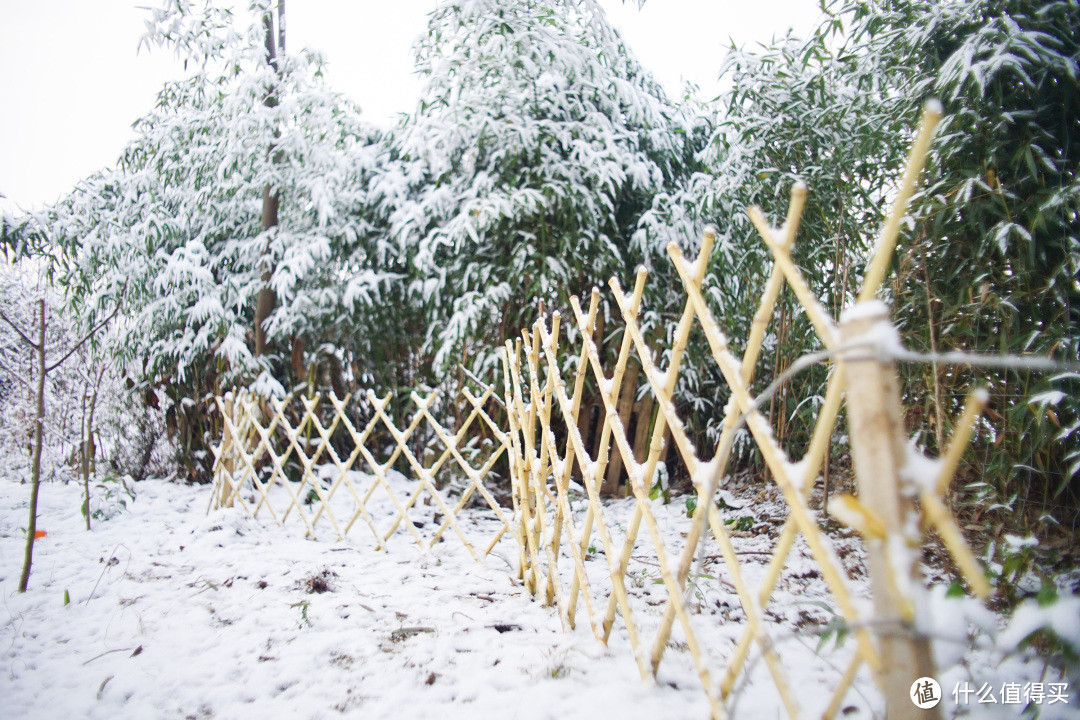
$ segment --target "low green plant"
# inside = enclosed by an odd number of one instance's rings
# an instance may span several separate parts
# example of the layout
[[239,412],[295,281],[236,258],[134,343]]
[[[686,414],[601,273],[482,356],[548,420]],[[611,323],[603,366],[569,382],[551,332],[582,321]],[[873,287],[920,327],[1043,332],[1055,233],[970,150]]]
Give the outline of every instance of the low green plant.
[[658,498],[662,498],[663,504],[668,505],[672,499],[668,488],[664,486],[659,476],[654,484],[650,489],[649,496],[650,500],[657,500]]
[[[127,509],[129,501],[134,501],[136,494],[130,478],[126,476],[107,475],[94,484],[89,504],[89,510],[92,518],[99,521],[105,521],[111,519]],[[85,517],[87,507],[85,503],[81,509]]]
[[725,520],[725,524],[732,530],[739,532],[746,532],[751,530],[754,524],[754,519],[752,516],[744,515],[736,518],[732,518]]
[[297,629],[303,629],[306,627],[311,627],[311,623],[308,615],[309,603],[306,601],[300,601],[289,606],[292,607],[296,607],[300,609],[301,618]]

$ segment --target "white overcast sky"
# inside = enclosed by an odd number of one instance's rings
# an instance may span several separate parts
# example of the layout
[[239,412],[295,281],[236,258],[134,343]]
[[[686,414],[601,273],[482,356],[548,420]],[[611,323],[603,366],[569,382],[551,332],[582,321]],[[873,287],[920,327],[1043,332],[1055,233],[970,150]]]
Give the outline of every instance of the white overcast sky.
[[[31,209],[59,198],[81,178],[115,162],[125,144],[132,138],[131,123],[152,108],[160,84],[182,73],[169,50],[136,52],[147,12],[138,6],[157,5],[157,0],[0,0],[0,195],[0,209]],[[309,47],[322,50],[329,61],[329,83],[359,103],[369,121],[388,125],[396,114],[413,110],[419,87],[413,74],[411,43],[426,30],[426,17],[437,0],[289,0],[286,5],[288,48]],[[717,93],[716,76],[729,41],[748,46],[783,34],[791,27],[801,34],[813,27],[819,16],[816,0],[648,0],[640,11],[634,1],[602,0],[612,23],[618,27],[644,65],[675,95],[681,94],[684,79],[698,84],[705,93]]]

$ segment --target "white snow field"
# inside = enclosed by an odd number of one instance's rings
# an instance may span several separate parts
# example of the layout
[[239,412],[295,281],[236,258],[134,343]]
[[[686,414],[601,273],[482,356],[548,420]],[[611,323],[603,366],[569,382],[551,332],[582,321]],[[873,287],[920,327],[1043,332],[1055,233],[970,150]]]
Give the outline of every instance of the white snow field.
[[[516,546],[506,536],[482,565],[451,535],[424,554],[406,533],[393,535],[388,552],[376,551],[361,527],[342,542],[306,540],[298,523],[279,528],[267,515],[254,519],[233,508],[206,513],[210,489],[146,480],[125,512],[86,531],[79,511],[81,489],[75,484],[43,484],[38,527],[48,533],[37,543],[28,593],[16,593],[23,554],[29,485],[0,479],[0,717],[5,718],[550,718],[707,718],[708,705],[678,625],[656,681],[641,680],[620,618],[607,648],[592,637],[582,605],[577,630],[564,631],[557,610],[534,600],[515,578]],[[766,616],[783,664],[805,717],[819,716],[855,647],[851,638],[816,649],[834,605],[804,546],[798,544]],[[709,560],[691,592],[694,628],[717,682],[746,621],[719,561]],[[950,693],[956,684],[1046,681],[1042,664],[982,651],[939,675],[947,717],[957,711]],[[784,513],[774,493],[762,493],[747,510],[725,510],[726,517],[754,514],[754,530],[734,538],[751,587],[759,581]],[[640,633],[650,646],[665,597],[649,541],[643,532],[631,563],[629,590]],[[734,718],[783,718],[778,692],[756,651],[728,706]],[[881,716],[881,701],[865,668],[842,704],[842,718]],[[660,525],[674,547],[687,524],[681,500],[655,506]],[[836,549],[863,596],[866,589],[857,539],[835,536]],[[1018,717],[1021,705],[976,703],[973,698],[963,707],[971,716]],[[933,613],[937,626],[967,627],[961,602]],[[1077,717],[1076,689],[1070,687],[1068,702],[1042,706],[1042,717]],[[609,504],[614,533],[629,523],[631,501]],[[603,554],[598,551],[589,565],[603,575]]]

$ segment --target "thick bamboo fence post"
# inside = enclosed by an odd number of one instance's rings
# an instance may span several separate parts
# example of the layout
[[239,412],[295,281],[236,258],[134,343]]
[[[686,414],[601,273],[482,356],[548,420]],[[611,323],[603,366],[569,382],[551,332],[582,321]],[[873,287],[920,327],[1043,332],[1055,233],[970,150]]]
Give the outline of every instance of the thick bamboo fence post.
[[876,351],[895,337],[895,331],[889,322],[887,306],[878,302],[864,302],[845,313],[841,327],[842,342],[847,349],[840,359],[845,377],[850,438],[861,507],[867,517],[863,531],[867,545],[875,623],[882,666],[878,678],[890,720],[941,718],[938,708],[923,710],[915,705],[910,694],[915,680],[935,675],[929,639],[914,635],[914,587],[921,584],[917,563],[920,541],[917,515],[910,494],[904,494],[899,473],[906,464],[907,449],[896,373],[892,362],[875,356]]
[[[222,465],[219,489],[218,507],[232,507],[233,503],[235,476],[235,463],[233,457],[233,444],[235,440],[232,435],[230,423],[225,422],[222,443]],[[233,399],[229,396],[224,400],[223,407],[224,414],[231,418],[233,414]]]

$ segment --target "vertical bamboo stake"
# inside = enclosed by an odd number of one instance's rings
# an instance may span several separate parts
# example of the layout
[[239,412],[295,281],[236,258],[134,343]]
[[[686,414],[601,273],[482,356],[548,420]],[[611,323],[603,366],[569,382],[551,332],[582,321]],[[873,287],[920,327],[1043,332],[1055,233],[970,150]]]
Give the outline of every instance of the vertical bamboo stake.
[[530,334],[523,332],[523,344],[529,347],[526,359],[530,377],[530,411],[528,417],[528,434],[525,445],[529,452],[530,471],[529,476],[530,488],[533,493],[532,509],[533,513],[531,529],[533,546],[537,548],[533,561],[534,585],[534,594],[539,592],[539,585],[541,578],[541,552],[546,544],[547,506],[545,496],[547,471],[546,466],[547,457],[537,432],[537,425],[543,430],[542,405],[544,399],[539,387],[539,365],[540,341],[539,332],[535,330]]
[[[599,290],[594,287],[591,296],[587,319],[583,325],[577,296],[571,298],[571,306],[574,311],[582,334],[582,351],[579,357],[578,374],[575,379],[575,394],[579,395],[584,385],[584,380],[588,370],[588,344],[583,338],[593,337],[596,329],[597,315],[599,304]],[[585,432],[579,434],[581,456],[575,465],[581,468],[580,472],[583,486],[592,482],[592,474],[586,467],[586,461],[591,459],[588,454],[588,422]],[[584,557],[590,544],[593,521],[591,503],[587,511],[579,541],[580,555]],[[574,623],[581,577],[575,572],[570,587],[567,618],[572,627]],[[582,408],[587,416],[591,414],[592,404]],[[597,399],[602,391],[598,382],[596,393]],[[602,416],[598,416],[598,423],[603,425]]]
[[916,679],[935,676],[929,639],[914,635],[913,589],[920,582],[916,560],[919,543],[917,515],[909,494],[904,494],[899,473],[906,464],[906,435],[903,424],[897,376],[892,362],[873,356],[867,342],[888,340],[894,333],[885,304],[863,302],[846,313],[840,329],[845,347],[860,343],[863,347],[851,348],[841,358],[845,376],[851,446],[861,504],[879,518],[884,531],[880,539],[867,532],[868,559],[879,652],[882,660],[878,678],[890,719],[941,717],[939,709],[920,710],[909,695]]
[[527,468],[524,452],[522,423],[524,414],[521,404],[521,395],[519,375],[520,351],[520,343],[513,343],[507,339],[504,351],[504,372],[506,391],[507,416],[511,441],[510,467],[512,496],[514,515],[514,533],[519,545],[519,559],[518,576],[529,588],[529,558],[527,537],[528,515],[527,488],[524,481]]
[[[233,451],[232,446],[234,442],[231,423],[225,423],[221,448],[222,456],[222,463],[221,478],[219,486],[219,492],[218,507],[232,507],[233,488],[235,481]],[[233,401],[231,397],[227,397],[223,404],[223,412],[231,418],[233,414]]]
[[[593,401],[592,406],[596,411],[596,421],[594,430],[591,437],[583,438],[590,444],[587,448],[594,460],[599,462],[602,454],[601,449],[601,442],[604,437],[606,422],[603,398],[603,389],[598,385]],[[604,354],[607,314],[609,310],[608,304],[606,302],[603,308],[598,307],[598,311],[595,320],[595,331],[591,338],[599,356],[603,359]],[[600,291],[595,286],[592,290],[592,295],[599,303]],[[583,344],[588,345],[583,340]]]
[[[558,456],[557,450],[550,452],[553,446],[549,445],[547,436],[551,431],[552,396],[556,380],[555,374],[549,364],[545,386],[542,393],[543,403],[540,418],[541,425],[539,442],[541,447],[540,468],[542,474],[538,481],[545,485],[549,474],[553,477],[556,471],[551,459]],[[545,536],[548,556],[548,574],[546,590],[546,605],[554,604],[556,596],[556,586],[560,584],[558,578],[558,558],[561,532],[563,521],[561,504],[555,503],[553,510],[554,517],[552,522],[550,537]],[[544,344],[550,346],[551,354],[557,356],[558,348],[561,316],[557,311],[552,318],[552,326],[549,341]],[[541,317],[536,324],[537,329],[536,334],[539,339],[544,321]],[[540,357],[537,357],[537,371],[540,366]]]

